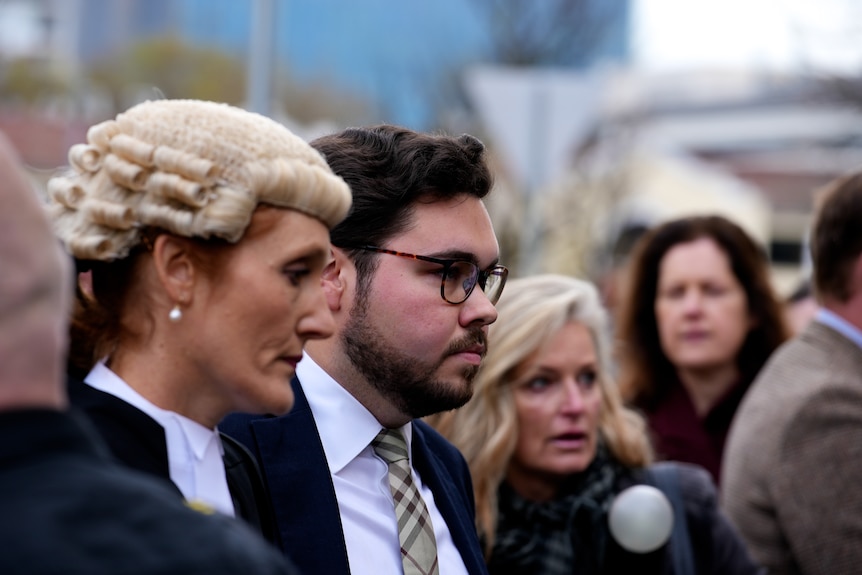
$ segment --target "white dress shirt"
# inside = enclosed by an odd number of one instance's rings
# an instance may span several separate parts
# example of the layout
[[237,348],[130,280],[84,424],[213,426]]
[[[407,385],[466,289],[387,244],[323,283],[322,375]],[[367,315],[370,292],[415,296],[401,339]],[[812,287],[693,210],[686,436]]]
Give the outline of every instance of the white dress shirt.
[[[397,523],[388,477],[388,465],[375,454],[370,444],[382,427],[373,415],[306,354],[296,370],[316,423],[334,485],[340,513],[351,575],[366,575],[395,574],[403,572]],[[447,526],[434,501],[433,493],[422,482],[414,467],[412,475],[429,511],[436,538],[440,575],[466,575],[467,570]],[[412,438],[412,422],[401,428],[410,454]]]
[[849,322],[833,312],[825,308],[819,308],[816,314],[814,320],[827,326],[838,332],[853,342],[862,349],[862,331]]
[[162,426],[165,432],[170,478],[178,487],[186,500],[200,502],[226,515],[235,516],[233,502],[228,488],[223,459],[223,447],[217,429],[210,429],[177,413],[159,408],[138,393],[103,363],[98,362],[84,380],[90,386],[120,399],[144,412]]

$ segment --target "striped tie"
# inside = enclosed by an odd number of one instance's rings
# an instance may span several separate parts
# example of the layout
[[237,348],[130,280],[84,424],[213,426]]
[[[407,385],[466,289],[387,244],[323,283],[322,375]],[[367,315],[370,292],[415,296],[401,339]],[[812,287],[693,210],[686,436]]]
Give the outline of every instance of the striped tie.
[[393,496],[398,524],[404,575],[439,575],[435,536],[429,514],[418,490],[413,481],[404,437],[399,430],[383,429],[372,442],[372,446],[377,455],[388,463],[390,490]]

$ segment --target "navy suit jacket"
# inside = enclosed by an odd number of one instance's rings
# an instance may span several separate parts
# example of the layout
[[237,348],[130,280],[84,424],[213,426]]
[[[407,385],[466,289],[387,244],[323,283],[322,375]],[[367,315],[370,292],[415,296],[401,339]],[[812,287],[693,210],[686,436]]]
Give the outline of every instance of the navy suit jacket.
[[[350,575],[349,564],[335,491],[315,421],[305,395],[296,377],[292,384],[295,395],[295,405],[289,413],[279,417],[232,414],[219,425],[219,429],[244,444],[257,458],[270,494],[276,525],[284,551],[304,574]],[[431,488],[436,505],[444,518],[470,575],[486,575],[487,571],[474,523],[475,506],[469,469],[460,452],[423,421],[415,420],[413,424],[412,461],[424,484]]]

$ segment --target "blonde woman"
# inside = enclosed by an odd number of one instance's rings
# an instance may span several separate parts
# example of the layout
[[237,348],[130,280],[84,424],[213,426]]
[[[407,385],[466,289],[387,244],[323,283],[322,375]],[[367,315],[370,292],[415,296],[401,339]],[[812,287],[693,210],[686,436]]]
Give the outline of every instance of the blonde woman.
[[70,380],[71,402],[88,414],[120,462],[163,479],[191,504],[246,519],[271,539],[273,531],[262,482],[251,457],[239,444],[218,433],[217,423],[231,411],[285,414],[294,403],[290,382],[307,340],[328,337],[335,327],[320,290],[321,273],[330,255],[329,229],[344,217],[351,203],[349,188],[310,146],[275,121],[228,105],[198,101],[166,100],[143,103],[89,130],[86,143],[71,147],[69,173],[49,181],[50,213],[57,235],[90,281],[78,291],[71,332],[71,366],[84,381]]
[[[491,574],[622,573],[758,573],[736,535],[718,511],[714,486],[705,471],[692,466],[671,466],[687,527],[682,537],[649,553],[626,552],[609,533],[607,516],[612,502],[623,489],[639,483],[654,482],[649,466],[652,456],[642,419],[624,406],[610,374],[610,347],[607,337],[607,318],[594,285],[559,275],[543,275],[510,281],[498,305],[498,321],[490,328],[488,354],[475,382],[474,396],[463,408],[444,414],[432,423],[462,451],[471,469],[476,499],[478,529],[483,540]],[[675,562],[680,548],[691,551],[693,570],[682,571]]]

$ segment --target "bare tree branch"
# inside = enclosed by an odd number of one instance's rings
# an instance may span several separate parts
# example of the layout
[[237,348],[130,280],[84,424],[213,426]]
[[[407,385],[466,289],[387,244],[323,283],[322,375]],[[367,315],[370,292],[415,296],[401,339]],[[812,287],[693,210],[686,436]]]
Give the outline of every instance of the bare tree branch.
[[492,44],[492,57],[496,63],[517,66],[546,65],[559,65],[563,66],[582,65],[590,61],[600,49],[610,30],[627,3],[615,0],[474,0],[474,5],[479,13],[489,22]]

